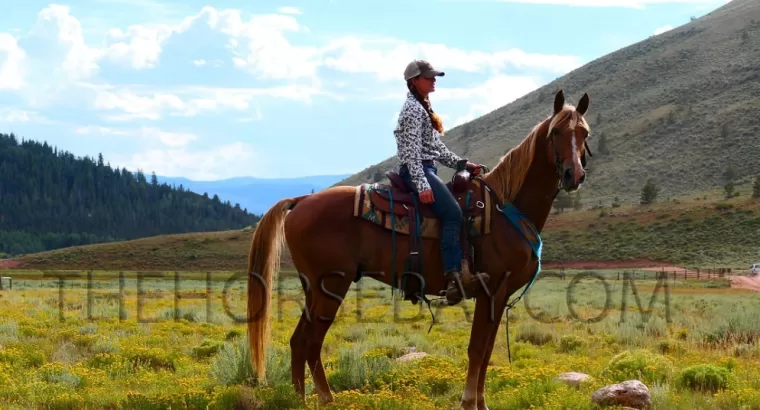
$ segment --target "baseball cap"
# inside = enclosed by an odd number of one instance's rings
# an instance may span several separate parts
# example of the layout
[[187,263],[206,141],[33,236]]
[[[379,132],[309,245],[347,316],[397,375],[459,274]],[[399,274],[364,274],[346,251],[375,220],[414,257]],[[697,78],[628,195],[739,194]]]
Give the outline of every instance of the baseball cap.
[[444,72],[435,70],[430,63],[424,60],[414,60],[408,64],[404,72],[404,76],[405,80],[408,80],[419,75],[427,78],[431,78],[435,76],[443,76],[446,74]]

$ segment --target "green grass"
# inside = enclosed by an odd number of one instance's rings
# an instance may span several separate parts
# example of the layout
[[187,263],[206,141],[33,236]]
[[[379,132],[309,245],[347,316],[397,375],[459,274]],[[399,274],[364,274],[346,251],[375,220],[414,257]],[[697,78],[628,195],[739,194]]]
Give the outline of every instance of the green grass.
[[[0,407],[11,409],[35,407],[50,408],[231,408],[268,409],[301,408],[289,385],[289,341],[303,301],[299,283],[292,272],[281,273],[280,298],[273,303],[273,343],[268,355],[268,386],[256,381],[249,360],[244,327],[225,313],[221,295],[230,272],[211,273],[211,317],[207,317],[205,299],[182,299],[175,319],[172,275],[143,284],[145,293],[138,297],[137,274],[126,271],[121,319],[118,299],[97,298],[92,305],[93,320],[87,320],[87,279],[71,280],[64,289],[62,318],[57,280],[40,277],[40,273],[15,271],[12,276],[20,278],[14,291],[0,291]],[[609,292],[608,310],[599,321],[585,322],[603,312],[606,298],[602,281],[587,278],[568,288],[576,271],[570,270],[565,280],[547,277],[540,279],[522,302],[509,312],[512,364],[508,363],[504,328],[498,333],[488,377],[487,396],[491,409],[521,409],[532,404],[547,409],[594,409],[589,398],[598,387],[634,377],[646,383],[652,392],[654,409],[733,408],[760,406],[760,350],[756,349],[760,336],[752,312],[760,307],[760,301],[749,292],[714,286],[716,281],[668,280],[668,304],[662,286],[651,303],[656,284],[651,272],[637,271],[636,289],[641,305],[637,304],[631,285],[617,279],[617,271],[593,271],[605,279]],[[401,318],[420,317],[405,323],[393,323],[394,307],[388,288],[366,278],[353,285],[323,347],[323,362],[337,401],[327,408],[390,409],[456,409],[463,387],[470,330],[467,318],[474,310],[471,302],[436,312],[437,324],[427,333],[431,318],[427,310],[402,302]],[[119,273],[96,271],[96,295],[118,294]],[[244,315],[244,280],[234,283],[225,302],[234,315]],[[200,296],[207,285],[200,273],[180,272],[181,290]],[[576,389],[551,381],[566,370],[588,373],[593,380]],[[423,358],[401,363],[395,360],[411,348],[428,354]],[[313,385],[307,370],[308,404],[315,405]],[[142,303],[142,315],[152,323],[138,322],[138,306]]]
[[[184,271],[231,270],[245,270],[247,266],[247,256],[250,245],[252,229],[229,231],[155,236],[135,240],[66,248],[27,255],[17,258],[21,263],[20,267],[27,269],[57,269],[136,270],[180,270]],[[289,259],[287,250],[283,258]]]

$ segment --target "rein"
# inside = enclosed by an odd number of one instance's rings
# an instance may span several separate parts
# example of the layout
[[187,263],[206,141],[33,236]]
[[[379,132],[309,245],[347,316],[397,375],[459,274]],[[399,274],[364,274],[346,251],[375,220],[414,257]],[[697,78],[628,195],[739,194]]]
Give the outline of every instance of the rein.
[[[552,146],[554,152],[555,164],[555,169],[557,174],[558,182],[557,186],[547,198],[555,199],[564,186],[562,175],[562,165],[559,158],[559,153],[554,142],[554,138],[556,134],[553,129],[548,132],[547,138]],[[509,363],[512,363],[511,352],[509,328],[509,312],[522,298],[526,293],[533,281],[531,280],[524,288],[521,294],[511,302],[506,303],[505,309],[506,321],[506,327],[505,325],[508,356]],[[492,196],[493,202],[496,209],[503,214],[504,204],[499,199],[492,187],[479,175],[475,176],[471,176],[470,180],[478,179],[485,187],[487,192]],[[585,153],[588,152],[589,156],[594,157],[589,147],[587,139],[583,141],[585,150],[581,158],[581,164],[585,169],[586,163]],[[491,171],[484,165],[482,165],[482,172],[487,173]],[[507,272],[506,281],[512,272]],[[554,115],[548,119],[550,122]],[[538,262],[540,268],[540,258]]]

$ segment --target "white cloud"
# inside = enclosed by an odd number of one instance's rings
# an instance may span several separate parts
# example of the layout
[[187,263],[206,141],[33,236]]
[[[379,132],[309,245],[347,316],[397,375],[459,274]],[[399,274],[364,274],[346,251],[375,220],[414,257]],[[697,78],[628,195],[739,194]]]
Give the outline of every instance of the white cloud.
[[[219,143],[216,148],[206,146],[202,135],[169,128],[160,120],[233,112],[236,124],[262,120],[269,98],[311,105],[317,95],[342,100],[347,94],[366,101],[398,89],[393,98],[403,96],[406,90],[400,76],[405,65],[414,58],[425,58],[454,78],[461,78],[455,70],[491,79],[473,88],[439,88],[435,98],[442,101],[463,101],[467,108],[460,113],[451,112],[444,119],[449,128],[501,106],[538,87],[540,81],[532,73],[564,74],[584,63],[578,56],[531,53],[517,49],[493,50],[463,50],[440,43],[414,43],[396,38],[362,38],[348,35],[323,39],[310,35],[307,44],[295,41],[311,31],[299,21],[300,9],[282,6],[278,14],[252,15],[236,10],[207,7],[172,24],[140,24],[103,30],[103,40],[89,41],[93,29],[87,30],[89,43],[84,40],[82,25],[66,6],[52,5],[42,10],[29,34],[18,38],[0,32],[0,88],[17,94],[30,106],[51,106],[57,103],[75,115],[64,117],[79,124],[97,124],[99,119],[126,125],[133,120],[149,120],[154,127],[124,128],[106,125],[75,127],[75,133],[103,139],[136,142],[120,146],[138,153],[113,156],[111,163],[152,170],[163,175],[181,175],[199,178],[222,177],[239,171],[229,163],[250,160],[255,152],[249,145]],[[30,107],[20,107],[14,111],[0,111],[0,120],[35,122]],[[360,77],[342,75],[330,83],[333,72],[364,74]],[[505,72],[531,72],[531,76],[507,76]],[[95,116],[86,120],[76,114]]]
[[[261,170],[265,169],[265,162],[257,157],[251,145],[237,142],[232,144],[218,145],[210,149],[194,150],[188,150],[183,148],[169,149],[152,149],[128,155],[117,154],[108,156],[113,159],[111,163],[131,169],[139,169],[155,171],[159,175],[173,177],[181,176],[196,180],[211,180],[239,176],[239,165],[244,164],[248,166],[255,164],[261,166]],[[247,170],[252,173],[256,170]]]
[[284,14],[289,14],[298,15],[302,14],[301,10],[299,8],[286,6],[287,7],[282,7],[278,9],[278,12]]
[[[341,98],[322,91],[315,87],[295,85],[267,88],[229,88],[192,86],[169,88],[159,91],[143,87],[87,86],[95,95],[92,101],[92,108],[101,111],[118,113],[104,117],[113,121],[126,121],[137,119],[159,120],[167,115],[176,116],[192,116],[225,110],[234,110],[243,114],[259,108],[255,104],[256,98],[265,97],[281,98],[308,104],[315,95],[327,95],[337,99]],[[261,117],[260,111],[254,116]]]
[[669,25],[665,25],[665,26],[655,29],[654,34],[655,35],[659,35],[673,29],[673,26]]
[[47,124],[51,125],[60,123],[52,120],[35,111],[31,111],[27,110],[10,107],[0,107],[0,123],[8,124],[9,123],[26,123]]
[[[12,73],[0,80],[1,87],[20,89],[22,82],[21,73],[25,73],[31,86],[24,88],[22,94],[31,104],[48,105],[57,101],[74,103],[61,95],[64,91],[77,97],[77,102],[107,113],[110,120],[159,119],[165,114],[193,116],[205,111],[227,110],[248,111],[254,98],[265,97],[282,98],[309,104],[315,95],[341,97],[323,89],[317,70],[324,68],[345,72],[369,74],[380,80],[395,81],[404,65],[413,58],[426,58],[443,70],[458,70],[496,75],[508,68],[564,73],[580,66],[582,62],[575,56],[529,53],[516,49],[489,52],[461,50],[441,44],[410,43],[403,40],[386,38],[378,40],[344,36],[320,45],[298,46],[291,44],[285,33],[304,33],[310,30],[297,21],[294,9],[282,8],[279,14],[255,15],[246,19],[239,10],[218,10],[209,6],[173,25],[132,25],[125,29],[115,28],[107,30],[103,47],[90,47],[83,40],[81,24],[68,7],[53,5],[41,11],[29,38],[21,39],[29,49],[29,59],[9,34],[0,38],[0,50],[8,50],[2,70]],[[105,61],[140,71],[161,68],[160,61],[168,47],[192,58],[185,59],[195,66],[212,69],[221,67],[225,57],[236,67],[261,80],[286,80],[289,84],[268,88],[184,87],[181,93],[162,87],[141,90],[133,86],[114,86],[92,83]],[[202,51],[211,46],[227,55],[202,56]]]
[[486,114],[509,103],[526,94],[540,87],[541,83],[540,79],[532,76],[513,76],[499,75],[491,78],[479,86],[468,88],[441,88],[436,91],[434,99],[442,101],[450,100],[465,101],[472,101],[467,114],[456,118],[450,125],[446,123],[446,128],[452,128],[472,120],[479,116]]
[[158,62],[162,49],[163,42],[167,40],[172,33],[172,29],[167,25],[156,25],[152,26],[134,25],[128,28],[125,32],[117,28],[109,30],[106,36],[106,48],[101,51],[101,56],[106,58],[113,62],[124,64],[134,69],[141,69],[154,68]]
[[543,70],[554,73],[564,73],[583,65],[579,57],[568,55],[555,55],[528,53],[518,49],[512,49],[489,52],[463,50],[449,47],[443,44],[413,43],[395,39],[367,40],[354,37],[344,37],[334,41],[324,48],[326,55],[324,65],[337,70],[354,73],[372,73],[382,80],[397,80],[402,77],[403,68],[410,61],[416,58],[421,58],[433,62],[435,67],[440,70],[459,70],[472,73],[479,72],[498,73],[507,68]]
[[87,46],[83,40],[81,24],[78,19],[70,15],[67,6],[51,5],[40,12],[34,25],[28,35],[21,40],[22,47],[26,49],[28,53],[24,69],[34,80],[44,79],[48,85],[64,87],[67,83],[87,78],[94,74],[98,68],[97,61],[102,53],[98,50]]
[[116,136],[125,137],[134,141],[141,141],[150,145],[156,145],[151,143],[159,142],[161,146],[172,147],[183,147],[198,139],[197,135],[190,133],[165,131],[154,127],[143,127],[136,129],[117,129],[109,127],[99,126],[82,126],[75,129],[76,133],[82,135]]
[[17,90],[21,88],[24,84],[24,80],[21,68],[21,64],[25,57],[25,52],[19,47],[15,38],[9,34],[4,33],[0,33],[0,90],[6,89]]
[[586,7],[615,7],[639,9],[644,9],[647,5],[658,4],[686,4],[703,5],[707,4],[714,5],[724,4],[731,0],[494,0],[499,2],[510,3],[533,4],[558,5],[562,5]]
[[26,122],[30,121],[32,116],[27,111],[15,109],[4,108],[0,108],[0,123],[9,123]]

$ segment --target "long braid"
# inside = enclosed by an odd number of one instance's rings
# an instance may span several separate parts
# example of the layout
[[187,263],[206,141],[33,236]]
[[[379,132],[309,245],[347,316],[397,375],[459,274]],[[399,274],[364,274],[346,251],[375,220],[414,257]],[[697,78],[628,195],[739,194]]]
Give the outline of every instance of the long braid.
[[422,97],[414,86],[411,80],[407,80],[407,86],[410,92],[415,98],[419,102],[420,102],[425,109],[428,113],[433,127],[435,129],[442,135],[444,134],[444,130],[441,118],[433,111],[430,102]]

